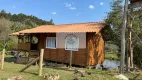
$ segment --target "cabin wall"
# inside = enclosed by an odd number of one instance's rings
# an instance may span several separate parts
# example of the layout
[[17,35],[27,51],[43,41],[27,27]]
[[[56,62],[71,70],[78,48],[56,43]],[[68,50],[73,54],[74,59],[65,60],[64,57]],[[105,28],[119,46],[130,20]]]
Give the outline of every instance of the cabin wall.
[[[69,63],[69,59],[70,51],[66,50],[65,51],[64,45],[65,47],[65,38],[62,38],[66,36],[65,34],[61,34],[51,33],[49,34],[40,34],[39,42],[39,46],[40,50],[42,47],[44,50],[44,59],[47,60],[54,61],[58,62]],[[87,57],[86,47],[85,49],[86,45],[83,44],[85,43],[81,43],[78,45],[82,45],[79,47],[83,47],[78,49],[80,50],[76,51],[73,51],[72,62],[72,64],[76,65],[85,66],[86,66],[86,62],[87,60],[86,55]],[[46,38],[49,37],[57,37],[57,47],[56,49],[52,49],[46,48]],[[80,42],[84,41],[84,37],[86,40],[86,34],[81,35],[81,34],[76,35],[80,37],[79,41],[80,40],[81,40]]]
[[66,35],[72,34],[79,38],[79,48],[86,48],[86,33],[56,33],[56,38],[57,36],[56,40],[57,38],[57,48],[65,48],[65,38],[68,36]]
[[94,33],[89,33],[85,34],[87,35],[87,41],[86,39],[87,43],[86,41],[87,49],[87,54],[88,52],[87,59],[87,65],[92,65],[96,66],[96,65],[104,62],[104,40],[101,33],[96,33],[98,34]]
[[[95,34],[97,33],[87,33],[85,34],[86,36],[86,48],[79,48],[79,50],[77,51],[73,51],[72,63],[75,65],[85,66],[90,65],[96,65],[100,63],[103,63],[104,61],[104,40],[101,33]],[[44,50],[44,59],[47,60],[54,61],[58,62],[69,63],[69,59],[70,51],[66,50],[64,50],[66,49],[61,47],[61,45],[59,48],[59,44],[63,44],[65,46],[63,42],[64,42],[65,42],[65,40],[59,40],[59,42],[57,41],[57,44],[58,48],[54,49],[52,49],[46,48],[46,38],[49,37],[56,37],[58,38],[56,34],[57,33],[51,33],[53,34],[49,33],[51,34],[41,34],[39,40],[39,48],[43,48]],[[61,38],[65,39],[66,38],[60,37]],[[83,44],[85,43],[81,43],[79,44]],[[62,41],[61,43],[60,41],[61,41]]]

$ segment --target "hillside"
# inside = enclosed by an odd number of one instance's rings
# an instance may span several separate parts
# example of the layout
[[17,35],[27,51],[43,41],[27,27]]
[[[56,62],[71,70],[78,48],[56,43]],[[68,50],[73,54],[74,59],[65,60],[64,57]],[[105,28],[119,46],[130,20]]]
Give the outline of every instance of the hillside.
[[32,28],[37,26],[38,25],[45,25],[45,24],[49,25],[53,25],[54,24],[52,19],[49,21],[43,20],[39,18],[35,17],[37,16],[23,14],[23,13],[18,14],[14,14],[8,13],[4,10],[3,10],[1,11],[0,12],[0,19],[3,18],[4,18],[12,22],[13,23],[11,28],[12,30],[17,31],[27,28]]
[[1,49],[6,48],[6,50],[10,50],[17,45],[17,41],[18,42],[16,37],[10,36],[8,35],[11,34],[13,32],[19,31],[25,29],[27,29],[35,27],[39,25],[52,25],[54,24],[52,19],[49,21],[43,20],[36,17],[37,16],[27,15],[22,13],[18,14],[13,14],[5,12],[7,11],[2,10],[1,12],[0,10],[0,50],[3,50]]

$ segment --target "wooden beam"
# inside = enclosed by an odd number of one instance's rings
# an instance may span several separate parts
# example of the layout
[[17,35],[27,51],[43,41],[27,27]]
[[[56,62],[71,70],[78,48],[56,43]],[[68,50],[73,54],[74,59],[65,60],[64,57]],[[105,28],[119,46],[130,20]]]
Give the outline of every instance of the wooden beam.
[[134,34],[137,41],[140,42],[141,46],[142,45],[142,41],[141,40],[138,36],[130,26],[130,25],[126,28],[130,29],[130,31]]
[[142,1],[140,1],[133,3],[129,4],[129,9],[140,7],[142,7]]
[[40,57],[39,70],[39,76],[42,76],[42,71],[43,61],[44,49],[41,49],[40,53]]
[[22,72],[28,68],[37,61],[39,60],[39,57],[38,57],[32,61],[25,66],[25,67],[20,70],[20,72]]
[[69,68],[73,67],[72,66],[72,50],[70,50],[70,63]]

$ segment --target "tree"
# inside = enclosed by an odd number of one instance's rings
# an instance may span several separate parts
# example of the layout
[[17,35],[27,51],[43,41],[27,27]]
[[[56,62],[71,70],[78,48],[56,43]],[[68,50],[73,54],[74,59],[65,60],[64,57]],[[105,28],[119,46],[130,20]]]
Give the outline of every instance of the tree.
[[1,18],[0,21],[0,42],[2,43],[2,47],[5,49],[7,45],[7,44],[11,39],[12,38],[8,35],[11,33],[10,25],[11,27],[12,23],[4,18]]
[[49,22],[50,25],[53,25],[54,23],[52,18]]
[[7,18],[8,17],[5,11],[6,10],[2,10],[0,13],[0,17],[5,18]]
[[[111,41],[118,46],[119,46],[119,50],[120,48],[120,41],[121,37],[120,32],[121,34],[120,30],[121,32],[122,25],[123,11],[122,0],[113,0],[115,1],[111,2],[110,7],[111,5],[111,10],[112,11],[108,12],[107,17],[105,20],[105,22],[111,26],[111,31],[110,29],[109,33],[110,31],[112,36],[110,37],[109,37]],[[132,19],[133,19],[132,22],[133,26],[132,27],[136,34],[142,39],[142,29],[141,24],[142,26],[141,22],[142,24],[142,15],[131,15]],[[142,68],[140,65],[142,64],[142,61],[140,56],[142,56],[142,54],[139,53],[142,51],[142,49],[139,48],[142,48],[138,45],[140,44],[136,44],[138,42],[140,41],[137,41],[134,34],[132,34],[132,42],[135,44],[134,49],[133,52],[134,50],[134,57],[133,61],[134,59],[134,64],[135,64],[141,67]],[[126,31],[126,41],[128,41],[128,28]],[[135,43],[134,42],[137,42]]]
[[[28,29],[29,28],[36,27],[36,25],[53,25],[54,24],[52,19],[49,21],[43,20],[36,17],[37,16],[22,14],[24,13],[16,14],[6,13],[5,9],[4,11],[3,9],[0,13],[0,18],[5,18],[11,21],[23,23],[22,24],[28,25]],[[29,22],[27,22],[28,19]],[[32,24],[32,27],[31,26]],[[30,26],[31,27],[29,27],[29,26]]]
[[122,0],[114,0],[114,1],[110,3],[111,9],[111,11],[107,13],[107,18],[105,20],[106,23],[110,25],[112,30],[111,33],[112,37],[111,35],[111,39],[114,43],[115,44],[118,46],[119,46],[120,49],[120,38],[121,40],[120,35],[121,37],[120,32],[122,27],[122,23],[123,9],[122,11],[123,8],[121,2],[122,4]]

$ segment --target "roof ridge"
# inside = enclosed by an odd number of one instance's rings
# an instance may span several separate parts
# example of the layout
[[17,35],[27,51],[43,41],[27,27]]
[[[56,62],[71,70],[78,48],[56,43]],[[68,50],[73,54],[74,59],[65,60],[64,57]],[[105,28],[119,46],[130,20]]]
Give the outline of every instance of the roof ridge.
[[[103,22],[85,22],[77,23],[73,23],[61,24],[57,24],[58,25],[68,25],[81,24],[86,24],[97,23],[95,24],[106,23],[102,21]],[[56,25],[56,24],[55,24],[55,25]]]

